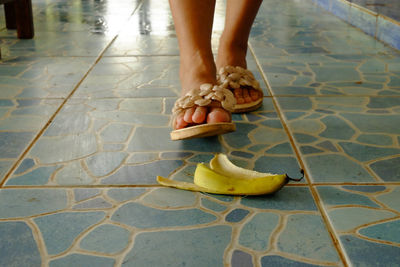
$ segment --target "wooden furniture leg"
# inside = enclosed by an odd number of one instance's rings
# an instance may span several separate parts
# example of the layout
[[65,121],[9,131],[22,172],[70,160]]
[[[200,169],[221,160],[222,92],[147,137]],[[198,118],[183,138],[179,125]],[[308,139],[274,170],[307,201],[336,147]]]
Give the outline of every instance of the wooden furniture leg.
[[4,4],[5,17],[6,21],[6,28],[9,29],[17,29],[16,19],[15,10],[15,6],[14,2],[9,2]]
[[34,34],[33,18],[32,11],[32,5],[31,0],[15,0],[15,11],[17,31],[18,38],[25,39],[29,39],[33,38]]

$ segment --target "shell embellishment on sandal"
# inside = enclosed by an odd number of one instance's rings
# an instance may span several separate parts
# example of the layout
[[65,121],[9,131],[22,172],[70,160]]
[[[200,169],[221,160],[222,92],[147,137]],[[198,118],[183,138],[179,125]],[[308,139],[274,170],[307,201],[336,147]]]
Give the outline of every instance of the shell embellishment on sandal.
[[217,80],[219,85],[226,89],[232,90],[240,88],[252,89],[257,90],[260,94],[260,98],[255,101],[249,103],[239,104],[235,104],[232,112],[235,113],[247,112],[255,110],[259,108],[262,104],[263,97],[263,93],[259,83],[255,78],[252,72],[244,68],[237,66],[225,66],[220,69],[217,76]]

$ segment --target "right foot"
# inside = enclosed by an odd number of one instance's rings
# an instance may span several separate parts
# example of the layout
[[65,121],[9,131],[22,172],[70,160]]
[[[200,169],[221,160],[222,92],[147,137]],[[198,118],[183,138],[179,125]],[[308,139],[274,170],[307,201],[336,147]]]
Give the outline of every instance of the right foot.
[[[208,83],[215,85],[217,84],[216,77],[216,69],[212,59],[206,60],[199,60],[197,55],[190,58],[181,58],[180,77],[182,89],[181,94],[183,96],[192,89],[199,88],[201,84]],[[187,108],[182,112],[178,114],[175,120],[174,129],[181,129],[190,126],[207,123],[230,122],[231,118],[230,112],[221,107],[218,102],[214,102],[208,107],[196,106],[191,108]]]
[[[218,69],[218,71],[222,68],[226,66],[238,66],[247,69],[247,65],[246,58],[247,47],[245,47],[230,45],[221,38],[220,43],[218,50],[218,55],[216,64]],[[237,104],[241,104],[250,103],[259,99],[263,97],[262,93],[256,89],[250,88],[241,87],[236,89],[231,89],[236,97]]]

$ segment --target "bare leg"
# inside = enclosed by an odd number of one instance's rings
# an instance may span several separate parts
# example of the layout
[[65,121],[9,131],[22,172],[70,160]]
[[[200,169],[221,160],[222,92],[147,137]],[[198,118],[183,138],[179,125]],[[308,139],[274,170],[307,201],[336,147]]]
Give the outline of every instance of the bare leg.
[[[262,1],[263,0],[227,0],[225,27],[220,39],[216,64],[218,69],[227,65],[238,66],[245,68],[247,67],[246,58],[248,40],[251,28]],[[234,93],[238,104],[248,103],[258,99],[261,95],[255,90],[240,89],[235,89]]]
[[[182,95],[204,83],[209,83],[216,84],[216,69],[212,52],[211,43],[211,38],[215,4],[215,0],[169,0],[178,40],[180,51],[180,77],[182,89]],[[184,128],[190,124],[199,124],[207,122],[226,122],[230,121],[230,113],[220,108],[212,108],[208,110],[204,107],[195,107],[188,109],[182,114],[177,117],[174,127],[176,129]]]

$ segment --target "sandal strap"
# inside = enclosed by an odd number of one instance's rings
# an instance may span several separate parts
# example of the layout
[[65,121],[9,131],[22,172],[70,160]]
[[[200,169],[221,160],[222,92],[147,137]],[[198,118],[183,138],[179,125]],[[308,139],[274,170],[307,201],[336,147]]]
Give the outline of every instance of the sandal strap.
[[174,114],[178,114],[184,110],[196,106],[206,106],[211,105],[212,101],[216,101],[220,102],[223,108],[228,111],[232,112],[236,103],[236,100],[232,92],[229,90],[220,86],[207,83],[204,83],[198,88],[190,90],[187,94],[181,97],[176,101],[172,111]]
[[236,67],[228,65],[228,66],[223,67],[219,70],[218,75],[218,80],[221,86],[228,89],[236,89],[242,86],[249,86],[254,89],[263,92],[258,82],[255,78],[252,72],[244,68],[237,66]]

